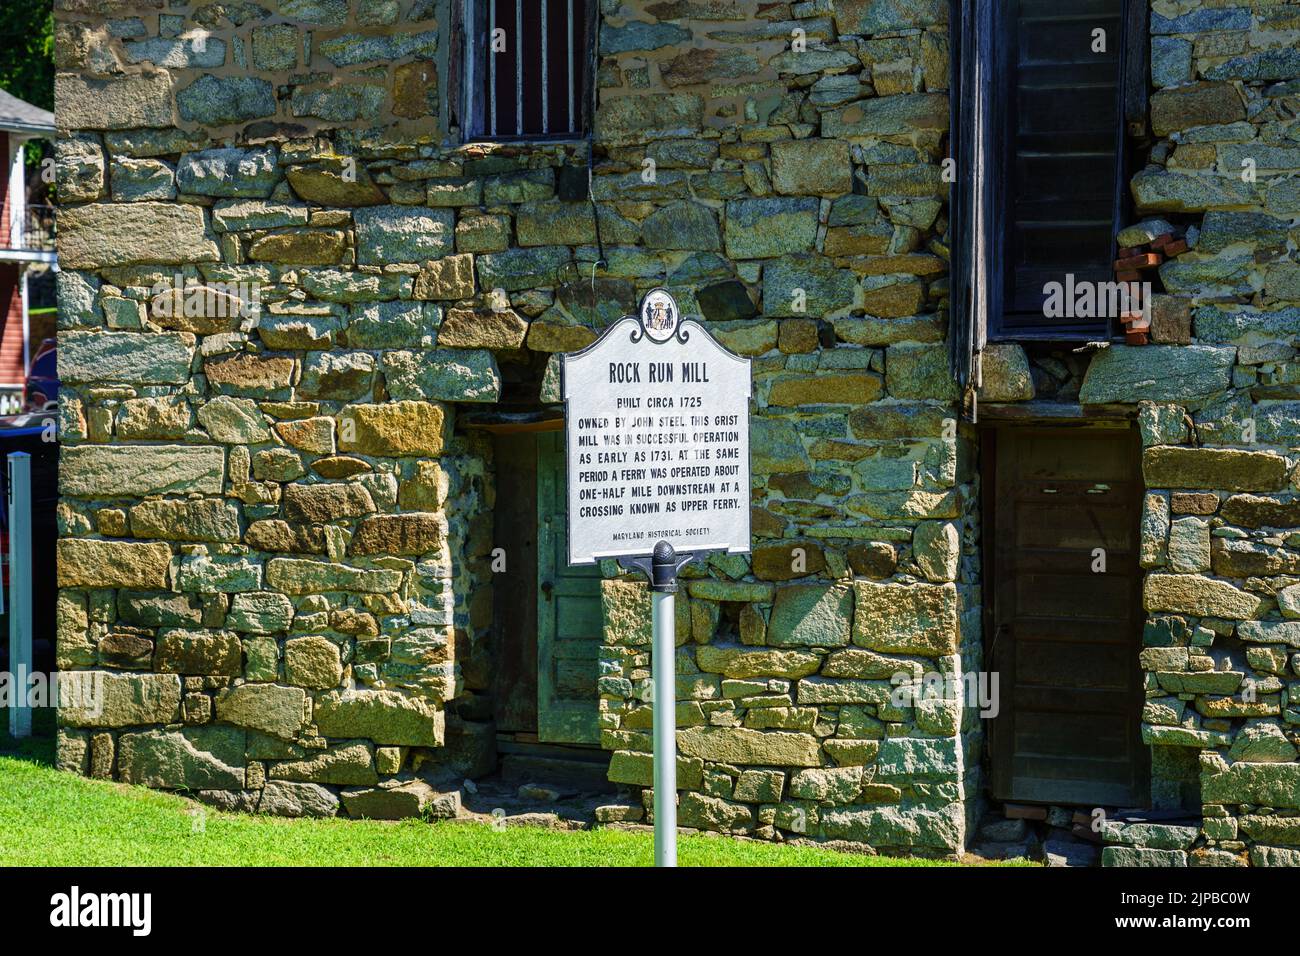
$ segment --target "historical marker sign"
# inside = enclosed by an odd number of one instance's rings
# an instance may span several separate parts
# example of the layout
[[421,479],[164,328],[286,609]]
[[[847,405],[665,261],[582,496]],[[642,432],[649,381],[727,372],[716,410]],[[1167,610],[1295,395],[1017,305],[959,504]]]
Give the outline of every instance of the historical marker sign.
[[667,541],[677,552],[750,551],[749,397],[751,390],[750,361],[726,351],[698,322],[681,318],[676,301],[665,289],[653,289],[643,297],[638,316],[624,316],[586,349],[562,357],[562,388],[565,401],[569,564],[590,564],[602,558],[648,556],[659,541]]

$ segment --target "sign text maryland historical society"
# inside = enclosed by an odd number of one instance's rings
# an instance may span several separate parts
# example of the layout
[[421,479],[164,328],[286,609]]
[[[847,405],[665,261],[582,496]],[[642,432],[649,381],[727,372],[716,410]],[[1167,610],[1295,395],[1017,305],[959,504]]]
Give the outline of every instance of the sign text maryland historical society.
[[569,563],[588,564],[603,558],[649,555],[658,541],[666,541],[679,552],[748,551],[750,539],[749,399],[751,388],[750,361],[726,351],[697,321],[681,319],[676,302],[666,290],[654,289],[643,298],[639,316],[624,316],[586,349],[563,357],[563,396],[566,402],[566,436]]

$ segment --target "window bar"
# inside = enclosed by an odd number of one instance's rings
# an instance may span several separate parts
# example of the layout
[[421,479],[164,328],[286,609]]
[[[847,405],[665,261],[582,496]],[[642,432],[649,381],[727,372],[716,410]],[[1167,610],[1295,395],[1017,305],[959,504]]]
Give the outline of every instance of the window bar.
[[496,23],[496,0],[487,0],[489,11],[489,35],[488,54],[489,76],[490,125],[492,137],[497,136],[496,65],[495,37]]
[[515,42],[516,80],[516,135],[523,136],[523,104],[522,100],[523,92],[523,58],[522,39],[523,35],[522,22],[522,0],[516,0],[515,22],[516,28]]
[[575,64],[576,52],[574,42],[574,15],[573,0],[567,0],[567,19],[568,27],[566,36],[568,75],[568,101],[569,133],[577,130],[577,123],[575,117]]
[[541,77],[542,99],[542,134],[550,134],[548,91],[549,84],[548,55],[548,22],[547,17],[549,0],[543,0],[540,10],[541,22]]
[[[473,119],[475,80],[475,42],[466,42],[464,46],[465,65],[464,70],[463,93],[460,104],[462,120],[462,134],[469,134],[475,130],[476,124]],[[463,30],[471,37],[477,24],[474,18],[474,9],[472,0],[462,0],[461,9]]]

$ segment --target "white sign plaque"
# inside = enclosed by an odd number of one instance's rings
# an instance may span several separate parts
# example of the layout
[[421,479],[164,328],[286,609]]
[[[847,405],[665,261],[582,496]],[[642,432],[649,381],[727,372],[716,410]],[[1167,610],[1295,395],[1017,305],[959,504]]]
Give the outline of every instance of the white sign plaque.
[[677,552],[750,551],[749,399],[751,391],[750,360],[728,352],[699,323],[681,317],[676,301],[665,289],[653,289],[644,296],[638,316],[626,316],[605,330],[597,341],[581,351],[562,356],[562,391],[566,406],[566,449],[569,564],[590,564],[604,558],[648,556],[659,541],[667,541]]

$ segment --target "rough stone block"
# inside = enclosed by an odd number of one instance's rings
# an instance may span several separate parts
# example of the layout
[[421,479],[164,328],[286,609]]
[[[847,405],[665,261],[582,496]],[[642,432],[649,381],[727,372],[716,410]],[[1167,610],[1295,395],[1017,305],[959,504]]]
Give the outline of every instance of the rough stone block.
[[291,166],[286,173],[286,178],[296,194],[305,201],[329,207],[361,207],[385,203],[384,192],[374,183],[364,165],[353,163],[348,165],[343,158],[326,157],[319,162],[308,166]]
[[[244,76],[219,77],[212,74],[203,74],[194,81],[176,92],[177,109],[183,121],[214,127],[272,116],[276,111],[277,105],[273,86],[269,81],[258,77]],[[169,126],[173,124],[148,123],[142,125],[157,126]]]
[[278,178],[277,156],[274,147],[245,149],[229,147],[187,153],[182,156],[176,168],[176,182],[180,191],[189,194],[228,198],[254,198],[265,199],[270,196]]
[[1080,391],[1080,400],[1083,404],[1142,401],[1193,403],[1202,402],[1228,389],[1235,353],[1234,349],[1208,346],[1149,346],[1143,347],[1113,346],[1097,353],[1090,364]]
[[1168,555],[1171,570],[1184,573],[1196,573],[1208,571],[1210,567],[1210,530],[1208,522],[1196,517],[1185,517],[1174,520],[1170,525]]
[[1203,756],[1201,766],[1201,789],[1204,802],[1236,805],[1245,803],[1276,808],[1295,809],[1300,807],[1300,763],[1257,763],[1237,762],[1229,764],[1218,755]]
[[311,752],[303,759],[272,762],[268,773],[272,780],[288,780],[341,785],[364,785],[377,783],[378,776],[375,766],[375,747],[367,741],[356,740],[336,743],[324,750]]
[[983,380],[979,396],[981,402],[1014,402],[1031,400],[1036,396],[1027,356],[1022,346],[1013,344],[994,344],[986,346],[983,359]]
[[[666,93],[656,91],[651,94],[622,96],[605,101],[595,115],[596,137],[612,146],[636,144],[663,139],[687,137],[697,134],[703,123],[704,98],[694,93]],[[609,52],[602,42],[602,48]]]
[[157,672],[210,676],[238,676],[242,669],[242,647],[234,632],[219,630],[198,630],[168,629],[159,632],[152,666]]
[[132,532],[136,537],[219,543],[236,543],[240,536],[240,511],[235,503],[216,499],[182,500],[167,499],[144,502],[131,508],[129,512]]
[[389,205],[357,209],[353,215],[356,225],[356,238],[359,263],[385,265],[396,262],[416,263],[439,258],[453,251],[455,214],[450,210],[426,208],[421,209]]
[[822,114],[822,137],[864,138],[903,135],[926,131],[945,131],[949,124],[948,96],[944,94],[916,94],[907,93],[868,99]]
[[1109,846],[1102,849],[1102,867],[1152,867],[1159,868],[1187,866],[1187,855],[1185,851],[1121,846]]
[[442,406],[430,402],[400,401],[384,404],[347,406],[339,415],[339,449],[367,455],[433,457],[441,456],[445,442],[445,420]]
[[414,295],[418,300],[459,300],[471,298],[475,291],[474,255],[469,254],[446,255],[427,263],[414,280]]
[[282,515],[290,522],[324,523],[342,519],[358,517],[372,513],[378,509],[369,491],[360,482],[329,482],[314,484],[296,484],[286,486],[283,494]]
[[285,643],[284,651],[286,679],[289,684],[312,689],[326,689],[338,686],[342,679],[343,671],[339,646],[335,642],[323,637],[310,636],[291,639]]
[[305,398],[346,400],[368,397],[375,368],[375,357],[367,352],[308,352],[303,365],[302,378],[298,387],[298,394]]
[[458,811],[460,803],[459,791],[441,795],[424,781],[416,780],[394,786],[343,790],[340,795],[346,810],[351,817],[388,820],[430,816],[443,817],[454,817]]
[[921,847],[951,852],[960,851],[964,846],[965,829],[964,812],[961,803],[953,803],[939,810],[907,805],[827,810],[820,814],[822,830],[827,837],[865,842],[876,848],[904,848]]
[[390,394],[399,401],[422,400],[478,402],[494,402],[499,399],[502,385],[501,378],[494,356],[487,349],[458,349],[442,348],[431,352],[393,351],[385,353],[382,361]]
[[794,253],[812,251],[817,231],[818,201],[813,198],[767,198],[757,199],[731,200],[726,207],[724,235],[727,255],[734,259],[769,258]]
[[238,632],[258,634],[273,634],[288,631],[293,617],[294,609],[288,598],[276,592],[248,592],[234,595],[230,610],[226,615],[225,626]]
[[947,359],[947,346],[940,344],[925,344],[906,342],[889,346],[886,352],[886,384],[889,394],[894,398],[940,400],[954,400],[957,396],[956,386],[952,378]]
[[284,355],[244,353],[240,355],[204,360],[203,370],[208,379],[209,385],[217,389],[260,398],[275,397],[276,393],[286,393],[292,383],[297,362],[293,357]]
[[118,772],[122,782],[162,789],[189,790],[242,790],[245,785],[245,733],[232,727],[206,726],[188,728],[178,731],[157,730],[123,734],[118,741]]
[[1280,490],[1286,482],[1287,460],[1274,452],[1257,452],[1228,449],[1159,446],[1144,450],[1142,465],[1146,486],[1157,488],[1181,488],[1263,492]]
[[1163,611],[1213,617],[1245,619],[1256,617],[1264,606],[1264,600],[1227,582],[1190,574],[1149,574],[1144,582],[1144,606],[1149,611]]
[[954,584],[880,584],[869,581],[855,581],[856,599],[853,630],[853,644],[874,650],[936,657],[956,652],[960,630],[957,592]]
[[172,105],[172,78],[165,68],[154,72],[111,79],[86,78],[72,73],[56,73],[54,90],[57,122],[60,129],[95,129],[124,130],[140,127],[168,128],[175,125],[175,115]]
[[822,659],[811,652],[748,649],[740,646],[714,645],[701,645],[696,651],[697,666],[706,673],[716,673],[732,679],[747,679],[761,677],[797,678],[816,673]]
[[821,761],[819,745],[816,738],[810,735],[776,731],[756,731],[743,728],[694,727],[678,731],[678,748],[683,755],[738,765],[795,766],[818,766]]
[[1156,136],[1161,137],[1197,126],[1228,124],[1246,118],[1246,108],[1241,96],[1231,83],[1224,82],[1203,82],[1175,89],[1158,91],[1151,98],[1150,104],[1152,128]]
[[304,817],[331,817],[336,815],[339,807],[339,798],[330,790],[318,784],[271,780],[267,782],[260,795],[257,805],[257,812],[270,815],[295,818]]
[[320,733],[329,737],[370,739],[379,744],[435,747],[443,745],[444,715],[426,700],[387,690],[357,690],[345,692],[333,692],[316,699],[315,718]]
[[756,815],[751,807],[716,797],[690,791],[686,791],[680,795],[678,810],[679,825],[720,832],[747,832],[753,829]]
[[846,34],[870,35],[946,24],[948,18],[947,5],[940,0],[921,0],[917,2],[905,2],[901,0],[837,0],[834,6],[835,23],[839,32]]
[[57,363],[60,379],[70,382],[111,382],[115,384],[175,384],[188,382],[195,348],[194,335],[180,332],[137,333],[128,331],[88,332],[68,331],[60,334]]
[[852,165],[848,143],[841,140],[829,139],[777,141],[771,145],[772,184],[776,192],[787,195],[825,195],[836,196],[851,192]]
[[287,687],[263,683],[249,683],[230,688],[219,693],[216,702],[217,720],[282,739],[295,739],[305,731],[307,699],[301,687]]
[[402,572],[390,569],[367,569],[327,562],[288,558],[274,558],[266,564],[266,580],[271,587],[289,594],[311,594],[332,591],[350,591],[379,594],[396,592],[401,586]]
[[207,233],[204,209],[199,206],[149,202],[95,203],[68,207],[60,211],[59,230],[59,255],[62,268],[94,271],[102,268],[144,264],[188,264],[220,261],[218,245]]
[[783,377],[774,381],[768,396],[769,405],[787,408],[820,404],[860,404],[876,400],[883,393],[883,383],[878,376],[867,373],[834,373],[818,372],[813,374]]
[[176,675],[158,674],[125,674],[108,671],[64,671],[59,674],[60,698],[59,721],[70,727],[121,727],[174,722],[178,717],[182,690],[180,678]]
[[423,555],[439,551],[445,542],[447,531],[447,520],[444,515],[432,513],[409,513],[394,515],[376,515],[366,518],[358,527],[350,547],[350,553],[357,555]]
[[961,534],[955,522],[923,521],[916,526],[912,540],[914,559],[928,581],[936,583],[956,581],[961,555]]
[[262,565],[258,559],[220,555],[192,554],[183,556],[176,577],[176,585],[179,590],[203,593],[230,593],[259,590],[262,582]]
[[1139,211],[1186,212],[1203,212],[1210,209],[1231,208],[1251,205],[1256,199],[1253,186],[1231,177],[1206,177],[1165,170],[1158,167],[1148,167],[1131,180],[1130,189]]
[[777,646],[841,646],[849,643],[849,631],[853,621],[853,589],[844,584],[793,584],[776,590],[776,598],[767,632],[767,643]]
[[893,688],[890,682],[848,679],[836,679],[814,676],[800,680],[797,690],[797,699],[800,704],[867,704],[883,706],[888,704]]

